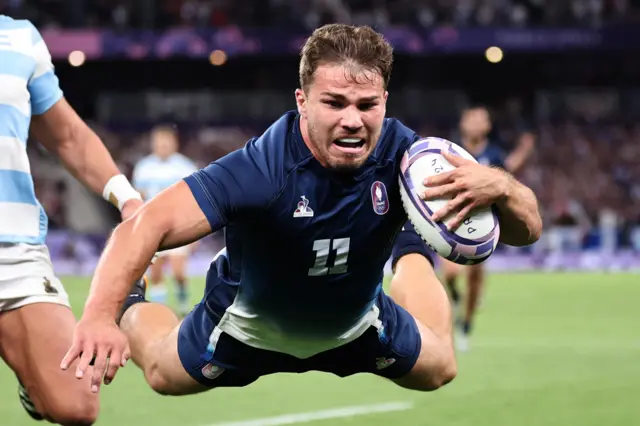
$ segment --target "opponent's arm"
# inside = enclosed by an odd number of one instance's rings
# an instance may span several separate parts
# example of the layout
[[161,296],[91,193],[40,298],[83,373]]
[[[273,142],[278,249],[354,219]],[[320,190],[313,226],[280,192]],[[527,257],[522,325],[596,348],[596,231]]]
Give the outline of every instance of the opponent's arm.
[[453,229],[460,225],[464,219],[469,216],[473,209],[491,206],[495,204],[499,211],[501,228],[500,241],[506,244],[514,246],[523,246],[532,244],[539,239],[542,231],[542,221],[536,197],[532,190],[516,180],[512,175],[501,169],[484,166],[456,155],[446,152],[442,152],[445,157],[456,169],[428,178],[424,183],[428,188],[423,194],[423,199],[435,199],[447,197],[453,197],[440,211],[434,213],[432,220],[437,221],[455,214],[448,226]]
[[518,145],[505,159],[504,164],[506,170],[513,174],[517,174],[522,168],[527,160],[531,155],[535,146],[536,136],[531,132],[528,131],[521,134]]
[[100,139],[78,115],[65,99],[62,98],[41,115],[34,115],[31,124],[31,132],[36,139],[46,147],[49,151],[58,156],[74,177],[94,192],[102,196],[121,210],[126,202],[133,200],[142,200],[141,196],[130,184],[125,176],[121,174],[112,157]]
[[196,201],[191,190],[185,181],[180,181],[150,200],[134,215],[117,226],[111,236],[103,252],[93,278],[83,317],[100,316],[115,320],[121,306],[130,291],[132,284],[143,275],[156,251],[188,244],[208,235],[212,230],[207,217]]
[[118,207],[124,219],[129,216],[142,204],[140,195],[134,190],[124,175],[121,174],[101,140],[96,135],[77,114],[64,98],[51,59],[50,53],[38,30],[30,23],[32,44],[30,52],[35,61],[35,66],[27,85],[31,100],[31,114],[30,133],[51,152],[57,155],[76,179]]

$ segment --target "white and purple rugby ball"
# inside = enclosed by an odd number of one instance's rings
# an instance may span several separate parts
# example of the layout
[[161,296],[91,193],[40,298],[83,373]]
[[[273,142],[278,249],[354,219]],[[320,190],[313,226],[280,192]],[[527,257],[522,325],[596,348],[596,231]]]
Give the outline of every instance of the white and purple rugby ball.
[[477,210],[471,215],[454,231],[448,231],[446,224],[454,217],[454,213],[438,222],[433,222],[430,216],[448,202],[449,198],[424,201],[419,196],[426,188],[423,183],[425,178],[455,169],[440,153],[446,151],[476,162],[473,156],[461,147],[447,140],[434,137],[429,137],[415,141],[404,155],[401,163],[399,180],[402,203],[409,219],[417,232],[428,245],[441,256],[458,264],[469,265],[481,263],[490,257],[498,244],[500,233],[499,221],[494,207]]

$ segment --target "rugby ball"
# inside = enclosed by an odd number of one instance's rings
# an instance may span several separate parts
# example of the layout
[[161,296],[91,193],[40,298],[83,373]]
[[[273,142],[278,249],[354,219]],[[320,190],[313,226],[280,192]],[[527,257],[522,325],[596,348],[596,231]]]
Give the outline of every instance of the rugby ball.
[[419,196],[426,188],[423,183],[425,178],[455,169],[441,153],[445,151],[476,162],[473,156],[461,147],[447,140],[434,137],[429,137],[415,141],[404,155],[401,163],[399,180],[402,203],[409,219],[416,231],[427,244],[441,256],[458,264],[467,265],[479,264],[488,259],[494,251],[498,243],[500,234],[499,220],[494,206],[475,211],[454,231],[449,231],[446,225],[454,217],[454,213],[437,222],[431,221],[431,215],[445,205],[450,198],[423,201]]

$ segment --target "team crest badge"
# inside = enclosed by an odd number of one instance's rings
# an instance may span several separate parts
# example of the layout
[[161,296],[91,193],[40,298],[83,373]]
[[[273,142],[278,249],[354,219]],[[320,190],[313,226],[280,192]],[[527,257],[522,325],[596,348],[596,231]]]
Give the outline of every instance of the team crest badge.
[[303,195],[302,194],[301,199],[303,200],[298,202],[297,207],[293,214],[293,217],[313,217],[314,213],[312,209],[308,207],[309,204],[309,200]]
[[389,209],[389,201],[387,191],[385,186],[381,181],[377,181],[373,183],[371,189],[371,193],[373,208],[376,214],[383,215],[387,213]]

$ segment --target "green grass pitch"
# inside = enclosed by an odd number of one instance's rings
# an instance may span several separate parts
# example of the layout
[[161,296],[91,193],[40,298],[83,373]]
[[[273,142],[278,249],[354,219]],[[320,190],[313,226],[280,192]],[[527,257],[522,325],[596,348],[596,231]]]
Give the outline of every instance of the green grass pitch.
[[[404,426],[537,426],[546,425],[569,426],[615,426],[640,425],[640,410],[637,400],[640,395],[640,314],[637,307],[640,300],[640,282],[637,276],[629,274],[515,274],[490,274],[486,298],[480,312],[470,353],[459,354],[459,375],[455,381],[437,392],[422,394],[403,390],[380,378],[365,375],[344,379],[317,373],[301,375],[276,375],[264,378],[246,388],[217,390],[191,397],[160,397],[148,389],[141,374],[132,363],[120,372],[114,383],[102,389],[102,412],[97,425],[204,426],[359,405],[384,404],[395,402],[411,403],[412,408],[400,411],[312,421],[311,425],[384,426],[393,423]],[[10,426],[33,424],[19,405],[16,395],[16,380],[7,367],[0,363],[0,424]],[[76,315],[80,312],[88,287],[88,279],[66,277],[64,281],[74,304]],[[194,301],[201,293],[203,280],[192,280]],[[256,422],[255,426],[268,424]]]

